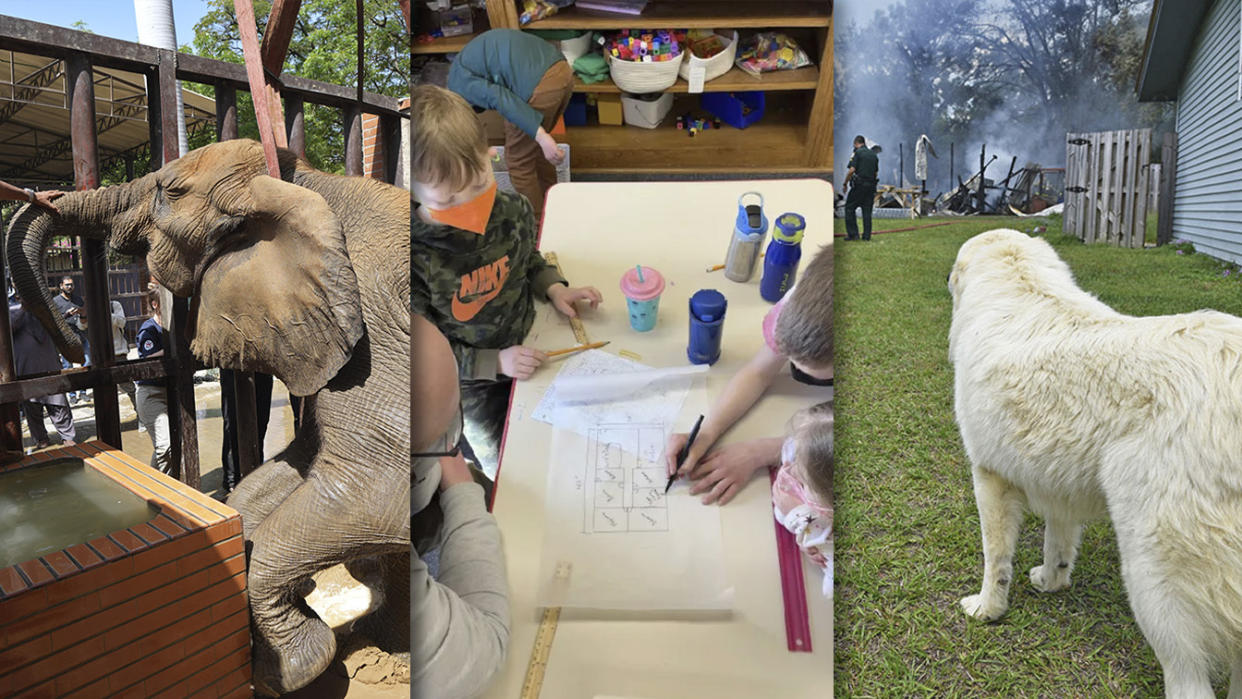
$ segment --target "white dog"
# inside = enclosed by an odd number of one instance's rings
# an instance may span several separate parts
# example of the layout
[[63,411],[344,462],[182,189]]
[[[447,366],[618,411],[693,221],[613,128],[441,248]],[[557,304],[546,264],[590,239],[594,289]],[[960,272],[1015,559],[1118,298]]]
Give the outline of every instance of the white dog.
[[1135,617],[1163,668],[1166,697],[1213,697],[1209,675],[1217,668],[1232,666],[1229,699],[1242,699],[1242,319],[1213,311],[1145,318],[1121,315],[1076,286],[1068,267],[1046,242],[1012,230],[995,230],[974,237],[961,247],[948,281],[953,303],[949,355],[955,367],[955,413],[971,467],[983,538],[984,574],[981,593],[960,600],[967,615],[990,622],[1006,613],[1014,550],[1025,505],[1045,518],[1044,560],[1028,574],[1035,588],[1047,592],[1068,588],[1084,521],[1108,514],[1117,533],[1123,578]]

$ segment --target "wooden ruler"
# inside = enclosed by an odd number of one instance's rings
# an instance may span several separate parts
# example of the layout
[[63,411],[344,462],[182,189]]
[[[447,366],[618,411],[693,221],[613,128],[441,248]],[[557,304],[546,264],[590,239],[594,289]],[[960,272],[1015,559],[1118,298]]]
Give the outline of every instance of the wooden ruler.
[[[584,327],[580,319],[576,317],[569,319],[575,338],[579,344],[589,344],[590,342]],[[561,268],[555,252],[548,252],[544,254],[545,260],[554,267],[564,276],[564,272]]]
[[522,685],[520,699],[537,699],[540,694],[552,644],[558,624],[561,611],[561,607],[549,607],[544,610],[542,618],[537,630],[526,674]]
[[[792,652],[812,652],[812,643],[801,552],[792,533],[774,518],[784,608],[788,650]],[[777,471],[774,467],[770,471],[771,482],[775,482]]]

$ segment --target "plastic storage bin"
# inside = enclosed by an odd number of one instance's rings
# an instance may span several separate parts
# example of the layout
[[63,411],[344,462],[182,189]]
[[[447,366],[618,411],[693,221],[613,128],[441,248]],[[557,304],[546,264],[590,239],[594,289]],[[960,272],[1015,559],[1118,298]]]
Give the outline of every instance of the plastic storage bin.
[[472,12],[468,5],[460,5],[446,10],[442,10],[435,13],[435,19],[445,37],[464,35],[473,33]]
[[657,128],[672,108],[673,100],[673,93],[650,93],[641,95],[624,94],[621,98],[624,120],[626,124],[648,129]]
[[581,93],[575,93],[571,98],[567,106],[563,116],[566,127],[586,126],[587,122],[587,106],[586,95]]
[[763,117],[765,104],[764,92],[754,91],[753,92],[705,93],[700,99],[702,108],[719,118],[724,122],[739,129],[744,129]]

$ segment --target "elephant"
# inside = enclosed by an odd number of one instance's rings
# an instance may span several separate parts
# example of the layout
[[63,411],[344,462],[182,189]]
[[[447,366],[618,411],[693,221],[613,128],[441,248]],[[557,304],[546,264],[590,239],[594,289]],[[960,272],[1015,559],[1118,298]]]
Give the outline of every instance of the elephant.
[[289,447],[245,477],[226,502],[241,513],[249,560],[247,578],[253,640],[253,676],[256,689],[265,694],[287,693],[311,682],[330,664],[337,650],[332,630],[300,599],[312,573],[344,561],[356,578],[382,577],[384,601],[372,616],[408,645],[410,525],[410,437],[409,194],[404,190],[369,178],[336,176],[315,170],[288,150],[279,151],[280,179],[268,176],[261,144],[244,138],[201,147],[150,174],[124,184],[66,194],[56,202],[59,214],[27,204],[10,222],[6,247],[14,285],[67,358],[80,362],[84,349],[53,306],[44,265],[45,250],[52,235],[75,235],[104,240],[119,253],[145,256],[150,273],[177,296],[192,298],[187,331],[192,353],[207,365],[275,374],[294,395],[306,396],[303,426]]

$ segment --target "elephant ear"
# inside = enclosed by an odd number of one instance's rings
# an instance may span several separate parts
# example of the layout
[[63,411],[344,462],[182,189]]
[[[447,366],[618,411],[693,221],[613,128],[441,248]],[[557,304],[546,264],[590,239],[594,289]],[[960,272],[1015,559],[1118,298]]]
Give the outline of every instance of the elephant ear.
[[191,350],[206,364],[234,369],[270,373],[281,379],[295,396],[311,395],[321,389],[349,359],[364,330],[357,280],[349,259],[340,222],[323,197],[309,189],[264,175],[253,178],[249,185],[251,199],[240,218],[233,219],[232,233],[221,237],[234,242],[205,260],[196,289],[197,306]]

